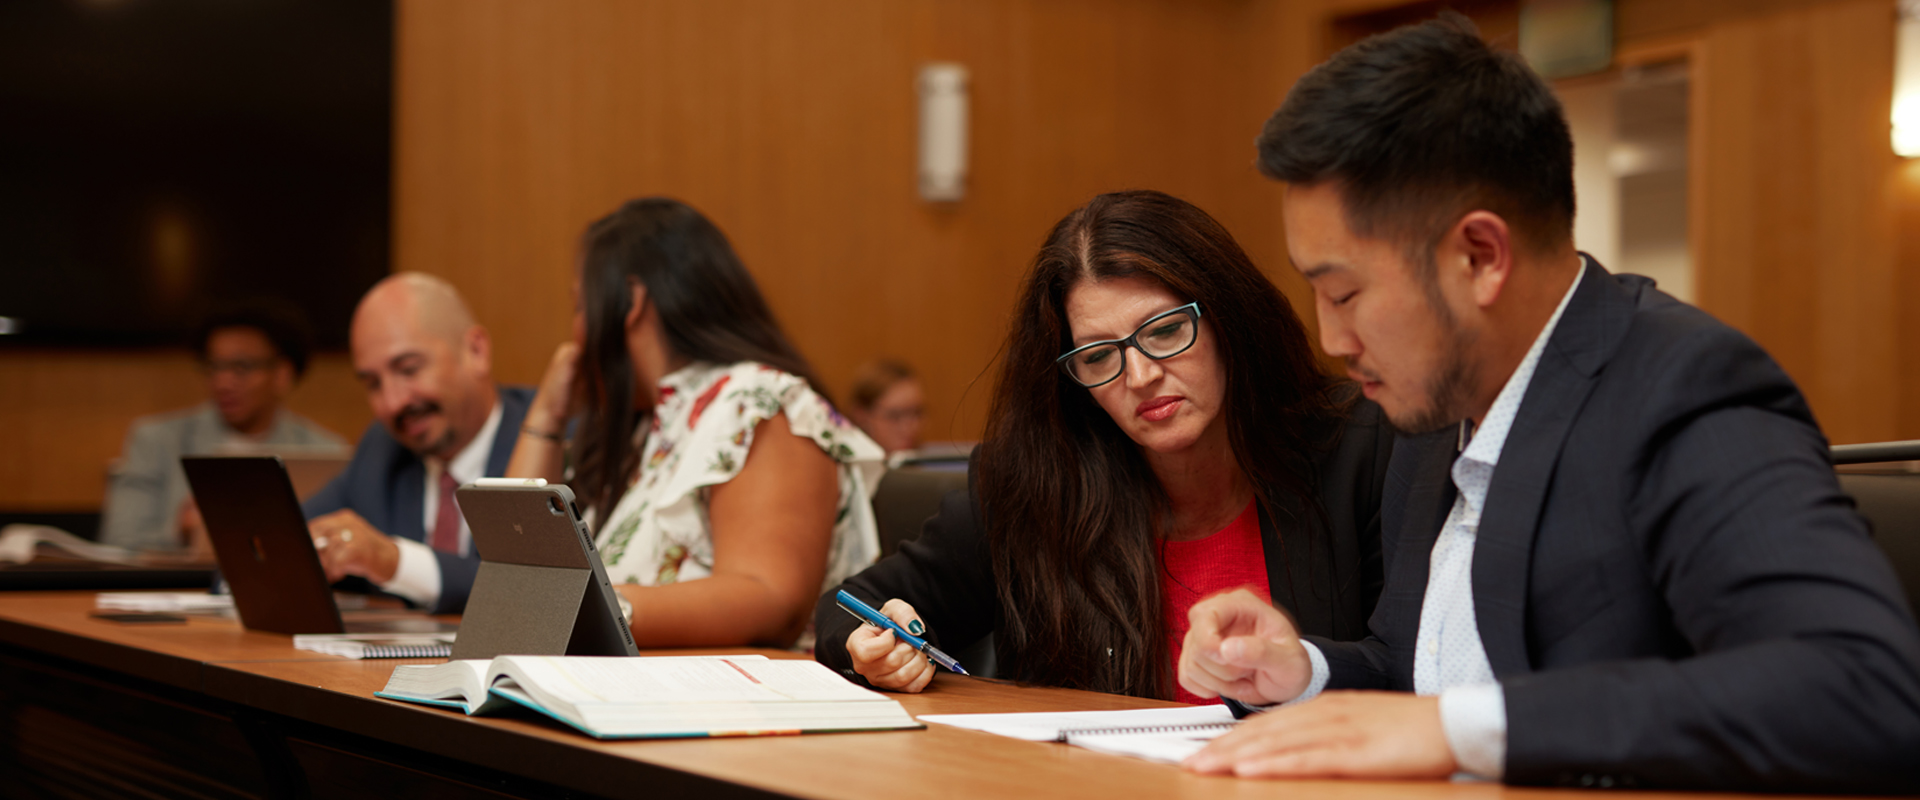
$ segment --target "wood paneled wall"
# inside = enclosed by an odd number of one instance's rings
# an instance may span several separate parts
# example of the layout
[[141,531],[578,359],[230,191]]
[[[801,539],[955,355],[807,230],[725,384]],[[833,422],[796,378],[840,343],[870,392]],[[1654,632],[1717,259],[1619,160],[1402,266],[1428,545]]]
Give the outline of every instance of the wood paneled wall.
[[[784,324],[828,384],[842,392],[859,362],[884,353],[903,357],[922,372],[929,402],[928,437],[974,439],[982,428],[995,356],[1020,274],[1054,221],[1098,192],[1144,186],[1173,192],[1218,215],[1269,273],[1299,292],[1279,239],[1278,187],[1255,174],[1251,141],[1294,77],[1311,63],[1312,4],[1226,0],[886,0],[795,2],[644,0],[409,0],[401,5],[398,99],[397,267],[440,273],[460,286],[495,333],[498,372],[504,379],[534,382],[568,327],[576,238],[590,221],[631,197],[671,194],[703,210],[727,232]],[[928,61],[958,61],[971,70],[971,178],[964,202],[930,205],[916,197],[916,69]]]
[[[856,364],[879,353],[904,356],[926,374],[932,438],[977,436],[1016,280],[1051,223],[1096,192],[1146,186],[1180,194],[1217,215],[1296,302],[1308,297],[1287,263],[1278,221],[1279,188],[1253,171],[1251,139],[1294,79],[1323,55],[1337,16],[1401,5],[1387,0],[713,0],[402,0],[397,23],[395,267],[444,274],[465,292],[496,339],[496,372],[504,381],[533,382],[567,328],[575,239],[588,222],[635,195],[673,194],[704,210],[730,235],[782,320],[829,384],[842,390]],[[1886,143],[1894,0],[1618,0],[1617,28],[1623,44],[1675,37],[1700,41],[1706,129],[1699,272],[1702,306],[1755,335],[1802,384],[1835,442],[1920,437],[1920,312],[1920,197],[1920,168],[1893,158]],[[185,354],[2,351],[0,371],[0,509],[82,509],[98,505],[103,471],[133,417],[197,402],[200,382]],[[966,201],[945,207],[922,203],[915,194],[915,68],[929,60],[958,60],[972,70],[972,181]],[[351,437],[369,418],[342,356],[320,359],[292,407]]]
[[[568,326],[576,238],[589,222],[632,196],[672,195],[701,208],[728,233],[781,319],[828,384],[842,393],[858,363],[883,353],[903,357],[924,373],[930,438],[974,438],[983,424],[995,355],[1018,278],[1053,221],[1098,192],[1146,186],[1176,193],[1215,213],[1284,287],[1304,299],[1303,286],[1285,265],[1276,186],[1254,173],[1251,139],[1293,79],[1313,61],[1319,4],[1276,0],[891,0],[781,2],[653,0],[403,0],[398,9],[394,267],[442,274],[461,288],[495,338],[496,374],[504,381],[534,383]],[[0,451],[11,453],[0,483],[0,509],[77,509],[97,505],[103,471],[135,416],[190,404],[200,397],[197,377],[184,354],[0,354],[0,385],[30,387],[0,400]],[[958,61],[972,70],[971,185],[963,203],[930,206],[916,197],[916,69],[934,60]],[[343,364],[313,374],[293,406],[351,436],[369,416]]]
[[1892,96],[1894,3],[1890,0],[1803,4],[1708,25],[1703,32],[1695,86],[1704,129],[1696,232],[1698,302],[1703,308],[1748,333],[1768,349],[1804,389],[1830,439],[1839,443],[1920,437],[1920,395],[1903,383],[1903,366],[1920,357],[1920,342],[1902,334],[1902,318],[1919,313],[1902,300],[1902,276],[1920,272],[1920,261],[1902,260],[1897,235],[1902,164],[1889,148],[1889,112]]
[[[1690,182],[1696,300],[1702,308],[1754,337],[1803,388],[1831,442],[1844,443],[1920,438],[1920,233],[1920,169],[1892,155],[1888,139],[1893,67],[1895,0],[1615,0],[1618,47],[1687,54],[1692,60],[1694,146]],[[1335,0],[1331,8],[1349,15],[1328,27],[1334,47],[1437,7],[1442,3]],[[1480,20],[1483,30],[1499,41],[1517,20],[1518,0],[1464,0],[1455,4]]]
[[[109,462],[119,455],[129,424],[139,416],[188,407],[207,399],[206,387],[190,352],[48,350],[0,350],[0,511],[88,511],[100,507]],[[331,354],[314,357],[306,376],[289,399],[289,408],[354,441],[372,418],[345,355]]]

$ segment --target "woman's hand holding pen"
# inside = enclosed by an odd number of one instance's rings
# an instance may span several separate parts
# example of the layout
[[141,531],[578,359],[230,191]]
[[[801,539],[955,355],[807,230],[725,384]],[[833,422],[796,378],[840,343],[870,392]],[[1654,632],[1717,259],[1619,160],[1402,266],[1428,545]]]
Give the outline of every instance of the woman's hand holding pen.
[[[891,631],[869,624],[862,624],[848,636],[845,647],[852,659],[853,668],[875,688],[910,693],[920,692],[931,682],[936,667],[925,655],[899,640]],[[890,599],[879,610],[911,633],[924,630],[917,613],[908,603],[898,599]]]

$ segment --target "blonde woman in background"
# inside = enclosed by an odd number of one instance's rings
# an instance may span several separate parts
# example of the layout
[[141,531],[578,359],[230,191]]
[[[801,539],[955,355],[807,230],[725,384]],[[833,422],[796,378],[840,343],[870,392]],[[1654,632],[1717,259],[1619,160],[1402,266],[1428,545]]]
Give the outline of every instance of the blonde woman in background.
[[856,374],[850,398],[849,417],[892,457],[899,453],[913,451],[921,447],[924,412],[924,395],[916,374],[905,362],[891,358],[879,358],[864,364]]

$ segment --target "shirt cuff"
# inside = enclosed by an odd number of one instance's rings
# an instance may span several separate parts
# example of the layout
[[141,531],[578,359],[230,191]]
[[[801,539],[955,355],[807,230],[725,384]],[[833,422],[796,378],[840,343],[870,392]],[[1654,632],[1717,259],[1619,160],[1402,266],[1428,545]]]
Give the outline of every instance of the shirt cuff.
[[379,586],[383,591],[400,597],[421,608],[434,608],[441,593],[442,577],[435,551],[424,543],[400,537],[389,537],[399,548],[398,562],[392,579]]
[[1499,780],[1503,777],[1507,734],[1503,687],[1498,682],[1448,688],[1440,694],[1440,711],[1443,730],[1461,771],[1484,779]]
[[1235,708],[1234,717],[1239,718],[1249,714],[1262,712],[1281,707],[1305,702],[1314,698],[1324,690],[1330,678],[1330,669],[1323,653],[1309,641],[1301,640],[1312,667],[1312,675],[1308,686],[1294,699],[1275,704],[1257,705],[1236,700],[1232,701],[1229,708]]
[[1275,707],[1301,703],[1314,698],[1324,690],[1330,678],[1330,669],[1323,653],[1316,645],[1303,639],[1301,643],[1309,658],[1312,668],[1312,676],[1308,685],[1296,698],[1279,704]]

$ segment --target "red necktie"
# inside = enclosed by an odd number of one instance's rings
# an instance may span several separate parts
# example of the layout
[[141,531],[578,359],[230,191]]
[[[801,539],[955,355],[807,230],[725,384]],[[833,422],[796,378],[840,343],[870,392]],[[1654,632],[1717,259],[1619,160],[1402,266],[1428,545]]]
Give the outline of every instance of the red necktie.
[[457,555],[460,553],[460,517],[455,498],[455,491],[458,485],[456,480],[444,469],[439,476],[439,498],[434,529],[431,533],[429,544],[434,550]]

